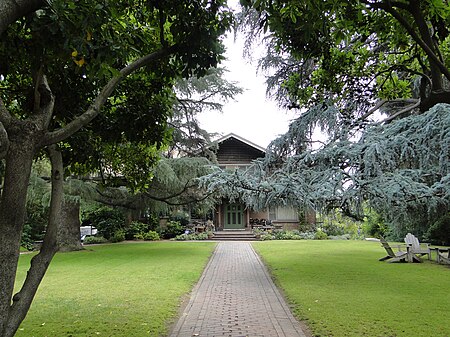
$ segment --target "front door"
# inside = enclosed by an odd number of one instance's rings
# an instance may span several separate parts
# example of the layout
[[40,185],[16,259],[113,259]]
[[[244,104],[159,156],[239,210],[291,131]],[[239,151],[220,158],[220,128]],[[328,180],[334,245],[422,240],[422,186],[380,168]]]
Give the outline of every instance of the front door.
[[224,229],[244,229],[243,212],[244,208],[243,205],[234,203],[232,204],[228,204],[226,205]]

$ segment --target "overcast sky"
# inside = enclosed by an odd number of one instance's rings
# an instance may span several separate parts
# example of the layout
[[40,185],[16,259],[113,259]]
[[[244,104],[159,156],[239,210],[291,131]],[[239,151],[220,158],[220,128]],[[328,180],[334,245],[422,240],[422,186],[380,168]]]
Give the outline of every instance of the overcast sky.
[[215,132],[224,135],[234,133],[252,142],[265,148],[269,143],[279,135],[285,133],[288,129],[289,122],[294,117],[294,113],[285,111],[278,108],[275,102],[266,99],[266,93],[265,78],[261,75],[257,77],[257,69],[256,64],[251,64],[243,58],[243,37],[239,35],[235,42],[234,37],[231,32],[225,42],[227,49],[226,56],[228,60],[222,65],[230,71],[226,76],[227,79],[238,83],[244,89],[244,93],[236,97],[235,101],[231,101],[225,104],[223,113],[213,112],[204,112],[198,116],[202,128],[211,133]]

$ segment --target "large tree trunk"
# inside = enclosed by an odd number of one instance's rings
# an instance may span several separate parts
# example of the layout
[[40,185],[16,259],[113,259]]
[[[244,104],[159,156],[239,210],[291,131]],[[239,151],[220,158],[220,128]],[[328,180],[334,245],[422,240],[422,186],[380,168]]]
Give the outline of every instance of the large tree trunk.
[[69,201],[65,200],[62,206],[62,216],[61,223],[58,229],[58,247],[59,251],[75,251],[83,249],[80,238],[81,234],[80,229],[80,203],[75,201]]
[[35,11],[45,5],[45,0],[0,0],[0,34],[6,30],[8,26],[23,16],[27,15]]
[[32,163],[34,156],[34,148],[25,140],[17,142],[11,142],[6,158],[6,169],[4,179],[4,185],[0,201],[0,336],[5,336],[13,291],[20,248],[21,237],[26,209],[26,201],[27,191]]
[[[28,280],[35,279],[34,275],[40,266],[40,257],[34,257],[25,282],[20,292],[13,297],[14,286],[20,249],[21,238],[26,210],[26,198],[33,160],[45,130],[50,122],[54,104],[54,98],[51,94],[46,79],[41,75],[37,81],[35,94],[36,100],[35,109],[36,115],[26,120],[22,120],[11,117],[0,99],[0,115],[3,121],[2,128],[2,133],[6,132],[8,145],[6,149],[6,166],[4,178],[4,184],[0,201],[0,337],[13,336],[27,312],[36,291]],[[52,177],[52,205],[55,209],[50,212],[56,220],[61,208],[54,207],[58,200],[53,200],[54,188],[62,189],[62,181],[60,187],[55,184]],[[43,249],[44,253],[51,252],[50,240],[44,239]],[[52,166],[57,167],[62,166],[62,158],[60,166],[58,156],[51,156]],[[47,229],[47,236],[51,236],[51,229]]]
[[[55,149],[55,146],[51,146],[49,150],[49,154],[52,166],[52,189],[49,221],[43,243],[39,254],[33,257],[31,261],[31,265],[23,285],[19,292],[13,296],[11,305],[11,298],[8,299],[8,306],[6,318],[3,323],[3,328],[0,334],[1,337],[13,337],[21,323],[26,316],[39,286],[52,259],[57,250],[57,233],[58,227],[61,222],[61,214],[63,198],[63,166],[61,153]],[[12,276],[12,282],[14,285],[15,274],[15,270]],[[19,237],[19,245],[20,243],[20,235]],[[17,266],[17,258],[16,260],[16,268]]]

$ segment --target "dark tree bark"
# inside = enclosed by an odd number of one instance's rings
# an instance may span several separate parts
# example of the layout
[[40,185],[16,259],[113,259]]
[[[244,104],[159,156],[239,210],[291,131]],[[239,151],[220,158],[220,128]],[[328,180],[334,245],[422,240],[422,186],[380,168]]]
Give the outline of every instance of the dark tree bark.
[[80,230],[80,203],[75,201],[67,201],[67,200],[63,202],[62,209],[62,216],[61,223],[58,229],[58,239],[57,237],[58,247],[59,251],[77,251],[83,249],[80,238],[81,233]]
[[[13,336],[27,313],[39,284],[46,271],[51,260],[57,249],[56,238],[56,224],[61,211],[61,203],[63,195],[62,182],[63,166],[59,162],[61,154],[54,149],[48,151],[52,162],[52,201],[51,205],[49,223],[43,245],[39,254],[32,259],[26,280],[20,292],[13,297],[13,293],[26,207],[27,190],[30,177],[32,162],[37,152],[46,147],[50,148],[58,142],[70,136],[98,115],[104,103],[120,81],[125,77],[139,69],[174,52],[177,47],[169,47],[155,52],[139,59],[122,69],[119,75],[112,78],[99,94],[88,110],[63,128],[52,132],[48,132],[48,127],[52,117],[55,99],[48,84],[46,77],[40,71],[37,75],[36,86],[35,115],[25,120],[20,120],[11,115],[0,98],[0,111],[1,135],[4,136],[6,131],[8,146],[5,156],[6,166],[4,178],[4,183],[0,200],[0,337]],[[4,13],[1,10],[4,2],[0,6],[0,22]],[[7,0],[9,5],[16,2]],[[25,0],[16,3],[26,3]]]
[[39,286],[51,261],[57,250],[57,230],[61,220],[61,214],[63,198],[63,171],[62,156],[60,152],[56,150],[56,146],[51,146],[48,151],[52,167],[52,185],[50,209],[49,221],[43,243],[39,254],[33,257],[31,261],[31,265],[23,285],[19,292],[13,296],[13,302],[10,306],[8,312],[1,336],[4,337],[13,337],[27,313],[30,307]]
[[[57,250],[57,228],[60,218],[63,196],[62,182],[63,170],[61,154],[53,148],[55,144],[71,136],[98,115],[105,102],[122,79],[145,66],[170,55],[178,49],[176,45],[158,50],[131,63],[121,70],[119,74],[111,79],[101,91],[86,112],[77,117],[61,129],[49,132],[48,127],[52,118],[55,100],[45,76],[40,70],[36,77],[35,105],[32,116],[24,120],[18,119],[9,112],[0,97],[0,136],[6,145],[2,147],[0,154],[4,155],[6,166],[0,200],[0,337],[13,336],[25,317],[34,298],[35,294],[52,258]],[[13,297],[13,292],[20,249],[20,245],[24,222],[27,192],[33,159],[38,151],[48,147],[52,165],[52,197],[49,222],[43,244],[39,254],[33,258],[23,288]],[[39,1],[13,0],[0,0],[0,34],[4,21],[10,23],[16,20],[21,5],[40,3]],[[5,6],[15,6],[19,6],[11,20],[5,20]]]
[[45,2],[44,0],[0,0],[0,35],[6,30],[9,25],[16,21],[20,18],[24,16],[32,13],[43,6],[44,6]]
[[[25,213],[25,203],[32,162],[35,154],[34,141],[29,135],[20,139],[14,139],[14,133],[10,133],[10,139],[11,143],[6,158],[6,167],[4,179],[4,184],[0,201],[0,291],[0,336],[7,336],[12,334],[7,334],[7,324],[8,320],[11,315],[11,303],[20,248],[21,237]],[[19,129],[27,129],[26,123],[20,123]]]

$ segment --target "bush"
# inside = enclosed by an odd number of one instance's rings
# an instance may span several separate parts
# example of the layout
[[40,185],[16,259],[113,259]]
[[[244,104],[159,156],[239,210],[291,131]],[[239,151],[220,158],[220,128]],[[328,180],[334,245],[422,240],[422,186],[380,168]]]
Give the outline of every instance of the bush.
[[200,240],[207,240],[209,237],[207,233],[203,232],[204,233],[200,233],[184,234],[178,235],[172,240],[181,241]]
[[172,238],[172,240],[181,241],[186,241],[191,240],[191,234],[181,234],[179,235],[175,236],[177,237]]
[[134,240],[144,240],[144,234],[140,233],[134,235]]
[[260,240],[266,241],[267,240],[273,240],[274,238],[274,237],[271,233],[267,232],[264,232],[260,234]]
[[344,227],[334,223],[329,223],[331,224],[328,224],[322,228],[323,232],[324,232],[329,236],[337,236],[344,235],[345,233]]
[[305,232],[301,232],[298,234],[300,238],[300,239],[309,240],[313,240],[315,235],[315,232],[313,231],[307,231]]
[[450,245],[450,214],[446,214],[430,226],[426,234],[424,239],[429,242],[436,245],[446,245],[446,246]]
[[108,240],[101,236],[88,236],[84,238],[83,244],[96,244],[107,243],[108,241]]
[[336,235],[328,236],[328,239],[331,240],[348,240],[352,237],[351,236],[350,234],[344,234],[342,235]]
[[373,237],[386,237],[389,229],[387,224],[384,221],[383,217],[379,214],[372,210],[370,210],[366,212],[366,216],[365,216],[363,225],[364,231],[368,236]]
[[32,229],[30,224],[26,223],[25,222],[24,228],[22,233],[21,242],[21,246],[29,251],[32,251],[34,246],[34,241],[32,238],[31,231]]
[[150,230],[149,225],[138,221],[134,221],[130,223],[130,224],[125,230],[125,239],[127,240],[131,240],[136,239],[137,234],[138,235],[142,235],[142,236]]
[[298,231],[287,231],[283,230],[281,231],[275,231],[273,234],[273,239],[276,240],[300,240],[301,238]]
[[147,233],[143,234],[143,239],[147,241],[156,241],[160,240],[160,238],[159,234],[155,231],[148,231]]
[[103,206],[93,211],[86,215],[86,220],[90,221],[93,226],[97,228],[99,235],[104,237],[109,240],[119,230],[123,229],[125,224],[125,218],[121,211],[115,208]]
[[125,231],[121,229],[119,229],[111,236],[110,241],[114,243],[121,242],[125,240]]
[[186,227],[189,223],[189,214],[185,213],[187,212],[177,211],[171,216],[170,217],[170,221],[179,223],[181,226]]
[[185,229],[179,222],[175,221],[169,221],[166,228],[161,229],[160,233],[161,234],[159,235],[165,239],[170,239],[182,234],[185,232]]
[[318,228],[314,235],[314,239],[317,240],[326,240],[328,237],[326,233],[319,228],[319,230]]

